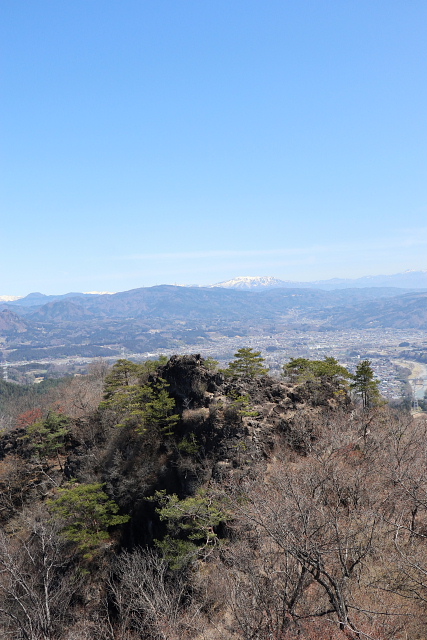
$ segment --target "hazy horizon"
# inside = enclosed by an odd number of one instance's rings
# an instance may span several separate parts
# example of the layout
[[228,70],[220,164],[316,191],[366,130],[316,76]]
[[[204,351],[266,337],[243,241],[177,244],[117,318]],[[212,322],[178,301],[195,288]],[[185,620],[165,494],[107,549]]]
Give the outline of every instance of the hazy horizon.
[[[394,274],[366,274],[358,278],[341,278],[339,275],[329,279],[305,280],[285,280],[272,275],[256,276],[236,276],[227,280],[221,281],[206,282],[202,284],[191,283],[161,282],[150,285],[141,285],[141,287],[146,286],[150,287],[155,286],[169,286],[192,287],[209,287],[236,280],[247,278],[273,278],[277,280],[283,280],[286,282],[298,284],[298,283],[305,284],[318,282],[322,282],[326,283],[336,281],[340,282],[345,281],[351,282],[366,278],[377,278],[404,275],[410,273],[427,273],[427,269],[414,270],[408,269],[400,273]],[[22,298],[34,293],[40,293],[43,295],[65,295],[73,292],[73,291],[43,291],[35,290],[33,291],[28,291],[22,294],[9,294],[0,292],[0,301],[7,302],[7,298],[14,300]],[[115,291],[103,291],[99,290],[87,291],[74,291],[75,293],[80,293],[98,295],[112,294],[128,290],[127,288]],[[141,288],[139,287],[131,287],[134,288]]]

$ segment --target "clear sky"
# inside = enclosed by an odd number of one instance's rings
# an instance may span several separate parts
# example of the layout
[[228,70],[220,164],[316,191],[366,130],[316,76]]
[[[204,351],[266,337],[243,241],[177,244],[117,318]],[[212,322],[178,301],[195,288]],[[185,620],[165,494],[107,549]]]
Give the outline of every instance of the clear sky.
[[394,273],[408,269],[427,269],[427,2],[423,0],[138,0],[2,0],[0,11],[1,98],[0,103],[0,295],[24,295],[30,292],[116,291],[164,283],[211,283],[242,275],[273,275],[282,279],[298,280]]

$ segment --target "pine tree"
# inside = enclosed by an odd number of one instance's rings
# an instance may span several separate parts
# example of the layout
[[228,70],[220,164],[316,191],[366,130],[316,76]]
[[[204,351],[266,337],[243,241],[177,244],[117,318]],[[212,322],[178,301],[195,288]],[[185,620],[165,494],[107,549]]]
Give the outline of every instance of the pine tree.
[[379,385],[379,380],[376,380],[369,360],[363,360],[357,367],[351,386],[355,393],[361,396],[362,400],[363,406],[366,409],[378,403],[380,398]]
[[166,435],[172,435],[173,429],[179,419],[179,415],[174,413],[175,401],[168,393],[169,384],[163,378],[151,376],[159,366],[163,365],[168,361],[164,356],[160,356],[159,360],[136,364],[126,360],[120,360],[114,365],[105,382],[104,399],[100,405],[101,410],[111,410],[117,413],[120,419],[116,426],[133,425],[137,433],[156,432]]
[[268,369],[263,366],[264,360],[260,351],[255,351],[251,348],[243,347],[234,354],[235,360],[229,363],[228,369],[226,370],[228,374],[234,377],[248,377],[253,378],[268,374]]
[[70,418],[63,414],[51,411],[44,420],[38,420],[27,426],[24,438],[29,440],[31,446],[38,455],[40,459],[45,460],[49,458],[57,457],[60,468],[62,469],[59,453],[63,448],[70,432]]
[[332,357],[326,357],[322,360],[311,360],[301,357],[299,358],[291,358],[290,362],[286,363],[283,368],[284,372],[284,376],[299,383],[307,380],[319,378],[325,378],[338,383],[345,387],[348,379],[352,377],[349,371],[343,366],[339,364],[338,360]]
[[48,502],[50,510],[54,517],[62,526],[62,535],[68,540],[76,544],[79,550],[86,553],[88,558],[91,551],[109,538],[107,528],[125,523],[130,519],[128,515],[118,516],[119,507],[103,490],[103,484],[99,483],[75,485],[71,484],[58,490],[58,497]]

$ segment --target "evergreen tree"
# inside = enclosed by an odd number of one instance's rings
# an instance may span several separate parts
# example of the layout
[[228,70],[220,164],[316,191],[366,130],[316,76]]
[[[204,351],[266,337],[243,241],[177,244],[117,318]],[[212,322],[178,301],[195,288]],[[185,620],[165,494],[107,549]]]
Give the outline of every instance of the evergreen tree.
[[229,363],[229,366],[226,373],[234,377],[248,377],[253,378],[268,374],[268,369],[263,366],[264,360],[260,351],[255,351],[251,348],[243,347],[234,354],[235,360]]
[[193,560],[202,552],[206,553],[208,549],[219,544],[219,540],[216,530],[221,523],[225,523],[230,515],[223,495],[217,496],[205,489],[201,489],[194,495],[180,500],[176,494],[167,494],[164,490],[156,491],[155,495],[147,500],[158,502],[159,506],[156,510],[161,520],[166,522],[167,533],[162,540],[156,540],[157,547],[162,550],[172,569],[177,569],[181,568]]
[[118,392],[122,392],[123,388],[132,387],[138,384],[141,367],[137,364],[125,359],[120,359],[115,363],[105,379],[105,392],[104,396],[107,401]]
[[103,484],[99,483],[75,485],[70,484],[66,487],[59,489],[57,498],[49,501],[50,511],[62,526],[62,535],[68,540],[76,544],[79,550],[85,552],[88,557],[89,552],[109,538],[107,528],[125,523],[130,519],[127,515],[122,516],[118,515],[119,507],[103,490]]
[[159,377],[154,384],[144,386],[141,390],[141,397],[145,399],[141,402],[141,415],[143,419],[143,425],[139,432],[143,432],[149,428],[158,430],[165,435],[172,435],[174,426],[176,425],[179,419],[179,414],[173,413],[175,406],[175,401],[168,393],[169,384],[163,379]]
[[179,419],[179,415],[174,413],[175,401],[168,393],[169,384],[161,377],[149,380],[150,376],[158,367],[160,363],[165,364],[165,357],[160,360],[154,361],[148,361],[142,364],[136,364],[126,360],[119,360],[113,367],[106,379],[104,398],[100,405],[101,409],[111,410],[117,413],[120,420],[116,426],[133,425],[136,431],[141,434],[150,431],[156,431],[165,435],[172,435],[174,427]]
[[333,357],[326,357],[322,360],[311,360],[301,357],[299,358],[291,358],[290,362],[284,365],[284,375],[298,382],[303,382],[310,379],[325,378],[346,386],[346,381],[352,377],[350,372]]
[[62,466],[59,457],[59,453],[63,448],[70,431],[70,418],[63,414],[51,411],[44,420],[39,420],[27,426],[24,438],[29,440],[32,447],[37,453],[40,459],[46,460],[55,456],[58,458],[59,465],[62,470]]
[[379,385],[379,380],[376,380],[369,360],[363,360],[357,367],[351,386],[355,393],[361,396],[363,405],[365,409],[377,404],[380,398]]

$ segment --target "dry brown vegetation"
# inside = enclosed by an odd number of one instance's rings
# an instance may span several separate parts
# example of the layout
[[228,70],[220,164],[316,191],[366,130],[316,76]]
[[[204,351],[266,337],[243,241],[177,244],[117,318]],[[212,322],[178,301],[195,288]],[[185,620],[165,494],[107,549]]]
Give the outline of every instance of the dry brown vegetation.
[[[202,359],[175,359],[149,374],[166,379],[180,417],[173,434],[141,433],[131,425],[117,427],[119,409],[98,409],[105,372],[92,372],[88,378],[77,378],[62,387],[58,400],[72,419],[67,437],[56,447],[56,456],[41,455],[26,436],[22,418],[18,430],[5,433],[0,442],[0,516],[2,523],[0,542],[0,636],[5,638],[33,640],[312,640],[368,639],[381,640],[421,640],[426,637],[427,565],[427,419],[381,406],[368,410],[354,404],[328,380],[297,385],[266,378],[230,381],[204,367]],[[78,485],[98,481],[131,521],[116,528],[88,556],[61,533],[61,524],[52,515],[49,503],[72,476]],[[177,495],[177,503],[165,502],[146,500],[158,490],[165,496]],[[250,399],[249,411],[235,410],[238,394]]]

